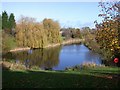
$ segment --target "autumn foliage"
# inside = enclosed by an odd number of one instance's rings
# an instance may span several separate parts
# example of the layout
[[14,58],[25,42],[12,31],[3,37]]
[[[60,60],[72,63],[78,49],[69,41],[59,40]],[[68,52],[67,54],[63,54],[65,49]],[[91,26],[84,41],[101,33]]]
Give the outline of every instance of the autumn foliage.
[[119,21],[120,6],[119,2],[110,3],[106,2],[105,4],[105,2],[101,3],[103,2],[99,3],[103,13],[98,15],[104,18],[102,19],[104,19],[102,23],[98,24],[97,22],[96,26],[97,30],[96,35],[96,40],[99,44],[101,48],[104,52],[105,53],[107,53],[109,59],[110,58],[118,56],[116,57],[118,57],[120,53],[120,19]]
[[118,50],[120,49],[120,47],[118,41],[118,27],[119,23],[116,21],[109,20],[109,21],[104,22],[98,26],[96,27],[98,28],[96,38],[97,42],[101,45],[101,48],[110,49],[111,51]]
[[38,48],[43,48],[49,44],[54,43],[60,43],[61,40],[59,31],[60,29],[59,23],[55,21],[54,21],[51,19],[44,19],[43,22],[36,22],[34,18],[25,17],[21,17],[21,18],[17,24],[16,27],[16,40],[19,47],[23,47]]

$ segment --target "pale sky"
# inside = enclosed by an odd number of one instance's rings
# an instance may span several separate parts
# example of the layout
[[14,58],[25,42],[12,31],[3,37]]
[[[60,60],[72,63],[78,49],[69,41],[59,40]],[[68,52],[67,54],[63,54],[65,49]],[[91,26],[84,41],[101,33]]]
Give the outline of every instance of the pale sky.
[[19,19],[21,15],[31,17],[36,18],[37,21],[41,21],[45,18],[50,18],[54,20],[56,20],[60,23],[61,27],[79,27],[79,28],[87,26],[92,27],[90,28],[94,27],[94,22],[96,19],[99,23],[100,22],[102,18],[98,17],[98,13],[99,14],[101,9],[98,6],[98,2],[2,2],[2,11],[6,10],[8,14],[13,13],[14,13],[16,21],[17,20]]

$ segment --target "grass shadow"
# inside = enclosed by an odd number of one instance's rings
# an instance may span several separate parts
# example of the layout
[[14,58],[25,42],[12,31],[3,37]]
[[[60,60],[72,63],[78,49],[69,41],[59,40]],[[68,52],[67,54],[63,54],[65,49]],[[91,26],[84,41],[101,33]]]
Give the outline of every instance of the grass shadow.
[[66,74],[66,72],[56,71],[3,71],[3,80],[2,85],[3,83],[3,88],[118,88],[118,82],[113,80],[114,79],[110,79],[106,78],[98,77],[92,75],[80,74],[75,74],[67,72]]

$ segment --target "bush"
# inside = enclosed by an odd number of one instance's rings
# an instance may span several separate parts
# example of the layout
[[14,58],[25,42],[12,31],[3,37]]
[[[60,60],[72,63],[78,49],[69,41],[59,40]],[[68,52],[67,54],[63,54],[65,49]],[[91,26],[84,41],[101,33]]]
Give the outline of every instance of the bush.
[[3,31],[2,36],[2,48],[3,52],[9,51],[10,50],[16,47],[16,42],[14,37],[8,34]]

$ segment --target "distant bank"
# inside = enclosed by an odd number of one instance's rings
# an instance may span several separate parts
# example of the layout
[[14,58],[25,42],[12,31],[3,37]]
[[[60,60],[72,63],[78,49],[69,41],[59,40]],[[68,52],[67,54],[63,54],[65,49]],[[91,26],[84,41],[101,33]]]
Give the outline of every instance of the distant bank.
[[[80,43],[84,41],[84,39],[72,39],[64,41],[62,43],[50,44],[44,47],[44,48],[48,48],[55,47],[61,45],[71,44],[76,43]],[[19,47],[21,48],[17,48],[10,50],[10,52],[21,51],[28,50],[32,49],[29,47]]]

